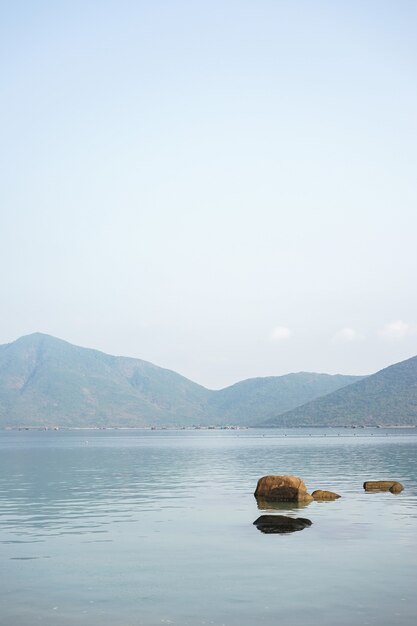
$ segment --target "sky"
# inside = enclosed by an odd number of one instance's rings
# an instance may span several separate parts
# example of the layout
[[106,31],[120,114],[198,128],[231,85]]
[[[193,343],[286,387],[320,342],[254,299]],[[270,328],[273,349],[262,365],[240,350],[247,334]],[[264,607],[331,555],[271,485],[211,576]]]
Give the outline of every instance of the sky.
[[417,2],[404,0],[295,1],[267,0],[124,0],[0,1],[0,344],[37,331],[110,353],[141,358],[176,371],[210,388],[220,388],[242,379],[304,371],[365,375],[417,354],[417,79]]

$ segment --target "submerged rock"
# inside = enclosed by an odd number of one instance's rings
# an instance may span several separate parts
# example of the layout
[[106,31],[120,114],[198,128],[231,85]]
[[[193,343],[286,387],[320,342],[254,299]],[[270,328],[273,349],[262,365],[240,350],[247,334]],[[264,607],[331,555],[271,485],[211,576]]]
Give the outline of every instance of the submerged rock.
[[295,476],[281,475],[268,475],[259,479],[257,485],[254,495],[258,499],[286,502],[311,502],[313,499],[311,495],[307,493],[307,489],[303,480]]
[[325,501],[333,501],[341,497],[339,494],[330,491],[324,490],[318,489],[320,490],[315,490],[311,495],[314,500]]
[[400,482],[396,481],[366,481],[363,485],[364,491],[389,491],[392,493],[399,493],[405,488]]
[[280,534],[289,533],[302,530],[307,527],[312,525],[312,523],[309,519],[303,518],[296,518],[280,515],[263,515],[253,522],[253,523],[260,531],[266,534],[272,534],[276,533]]

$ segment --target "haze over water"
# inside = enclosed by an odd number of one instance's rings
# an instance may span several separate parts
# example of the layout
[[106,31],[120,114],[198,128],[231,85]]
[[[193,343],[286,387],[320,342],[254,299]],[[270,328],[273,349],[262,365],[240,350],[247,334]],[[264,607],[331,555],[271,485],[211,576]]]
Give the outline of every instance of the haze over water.
[[[288,626],[415,625],[417,610],[415,605],[417,528],[417,434],[415,430],[298,430],[286,431],[134,431],[0,432],[0,539],[3,558],[0,573],[0,623],[5,626],[40,624],[47,626],[153,626],[159,624],[233,626],[284,624]],[[290,473],[303,477],[309,490],[326,487],[343,495],[337,502],[314,503],[304,508],[265,511],[307,517],[314,523],[310,528],[290,535],[262,535],[252,523],[261,513],[252,494],[259,476],[270,473]],[[388,493],[368,494],[361,489],[364,479],[393,478],[405,484],[405,490],[397,496]]]

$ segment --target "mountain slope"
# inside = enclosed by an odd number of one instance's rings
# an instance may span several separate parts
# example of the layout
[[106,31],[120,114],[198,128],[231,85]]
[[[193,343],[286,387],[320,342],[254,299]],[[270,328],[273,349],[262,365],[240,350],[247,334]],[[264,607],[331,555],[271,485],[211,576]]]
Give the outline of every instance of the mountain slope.
[[328,426],[359,425],[370,426],[417,425],[417,356],[386,368],[353,384],[294,409],[265,421],[258,425],[268,427],[319,425]]
[[137,359],[111,356],[94,350],[78,347],[46,335],[37,333],[22,338],[10,344],[0,346],[0,414],[3,425],[28,425],[58,424],[62,426],[107,425],[141,426],[150,424],[179,423],[192,423],[205,417],[202,409],[209,391],[176,373]]
[[108,355],[98,351],[79,347],[47,335],[37,333],[21,338],[12,343],[0,346],[0,426],[58,426],[63,427],[104,426],[199,425],[224,424],[249,425],[274,413],[282,412],[356,380],[358,377],[300,373],[286,376],[250,379],[219,391],[211,391],[170,370],[164,369],[142,360]]
[[240,425],[251,425],[276,413],[280,414],[320,396],[324,395],[361,379],[361,377],[300,372],[277,377],[254,378],[242,381],[219,391],[209,396],[207,407],[209,411],[223,417],[224,421],[233,424],[238,416]]

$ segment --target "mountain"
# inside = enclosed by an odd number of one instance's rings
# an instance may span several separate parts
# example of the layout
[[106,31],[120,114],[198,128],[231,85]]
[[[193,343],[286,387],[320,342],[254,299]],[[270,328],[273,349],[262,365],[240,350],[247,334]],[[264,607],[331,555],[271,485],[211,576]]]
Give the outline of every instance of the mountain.
[[331,392],[361,379],[361,377],[300,372],[276,377],[267,377],[244,380],[210,395],[206,406],[210,412],[223,417],[223,421],[227,423],[235,423],[237,417],[240,425],[251,425],[276,413],[282,413],[308,402],[313,399]]
[[258,424],[265,427],[300,426],[334,426],[357,425],[368,426],[417,425],[417,356],[390,366],[353,384],[284,413]]
[[210,391],[173,372],[142,360],[107,355],[98,351],[75,346],[47,335],[37,333],[21,338],[10,344],[0,346],[0,418],[4,425],[14,425],[105,426],[110,425],[141,426],[150,424],[161,425],[167,423],[193,423],[204,419],[203,406]]
[[0,427],[32,426],[88,427],[121,426],[210,425],[250,425],[273,414],[291,409],[309,400],[356,381],[357,377],[302,373],[285,376],[249,379],[218,391],[209,390],[174,372],[142,360],[108,355],[95,350],[78,347],[45,334],[35,333],[0,347]]

